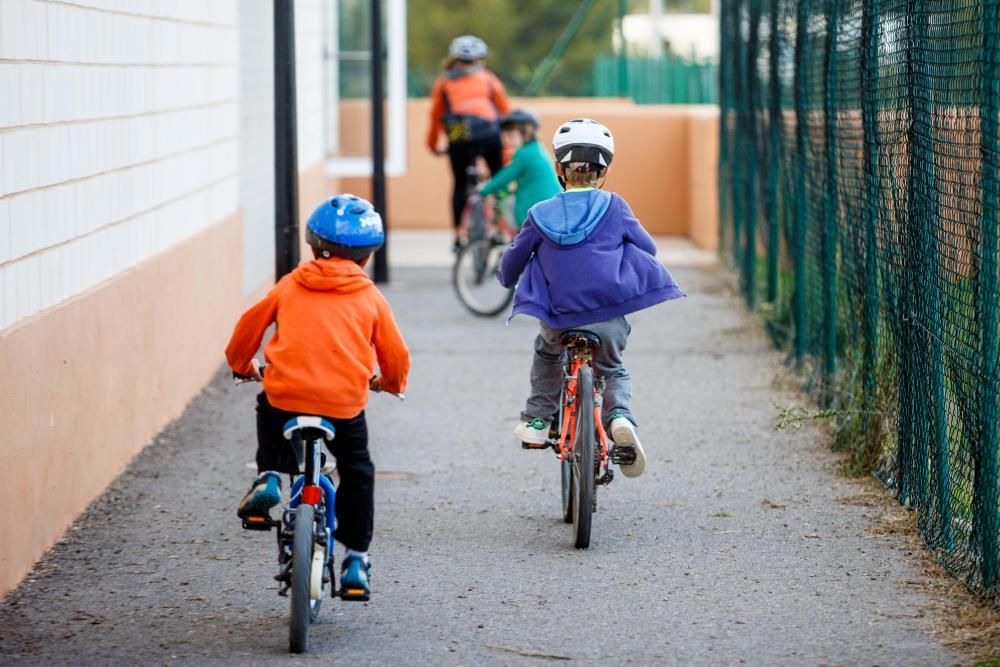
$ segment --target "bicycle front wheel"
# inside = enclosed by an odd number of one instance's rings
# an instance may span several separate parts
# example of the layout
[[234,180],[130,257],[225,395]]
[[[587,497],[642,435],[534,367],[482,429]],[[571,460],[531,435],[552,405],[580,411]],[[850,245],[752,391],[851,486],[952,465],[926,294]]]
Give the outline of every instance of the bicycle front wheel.
[[319,612],[320,599],[313,599],[312,591],[313,565],[316,523],[314,506],[302,503],[296,508],[292,558],[290,603],[289,650],[294,653],[302,653],[308,650],[308,642],[309,626]]
[[478,316],[488,317],[497,315],[507,308],[513,297],[513,290],[503,287],[497,278],[504,245],[491,238],[485,238],[471,241],[459,250],[453,270],[453,285],[460,301],[470,312]]
[[579,549],[588,548],[590,541],[595,489],[595,448],[594,395],[593,372],[590,366],[585,365],[578,369],[576,387],[576,420],[573,447],[572,471],[573,497],[572,517],[574,541],[574,546]]

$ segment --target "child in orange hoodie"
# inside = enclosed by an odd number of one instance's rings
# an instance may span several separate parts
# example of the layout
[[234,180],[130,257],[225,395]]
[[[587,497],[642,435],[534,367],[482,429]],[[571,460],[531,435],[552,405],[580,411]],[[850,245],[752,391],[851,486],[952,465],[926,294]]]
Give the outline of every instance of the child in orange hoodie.
[[[298,415],[322,416],[334,424],[336,435],[329,447],[336,458],[340,482],[335,499],[336,537],[348,550],[341,567],[341,588],[364,589],[368,595],[370,567],[367,553],[372,536],[374,469],[368,450],[365,407],[370,389],[399,393],[405,390],[410,363],[409,353],[387,302],[362,269],[370,257],[385,241],[381,218],[368,201],[346,193],[322,202],[309,219],[306,238],[315,257],[281,279],[267,296],[240,317],[225,352],[234,373],[263,380],[263,389],[257,400],[258,477],[238,507],[239,517],[265,514],[280,502],[280,473],[296,473],[297,463],[290,444],[283,437],[283,424]],[[262,378],[255,355],[270,324],[278,324],[265,349],[266,371]],[[374,374],[377,361],[381,376]]]

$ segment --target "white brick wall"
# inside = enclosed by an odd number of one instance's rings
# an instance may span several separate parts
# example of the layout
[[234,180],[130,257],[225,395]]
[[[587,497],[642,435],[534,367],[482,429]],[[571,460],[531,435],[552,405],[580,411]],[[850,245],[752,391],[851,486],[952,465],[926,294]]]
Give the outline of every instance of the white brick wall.
[[241,133],[240,182],[240,199],[243,210],[244,238],[244,293],[249,294],[274,277],[275,261],[274,223],[275,215],[274,134],[273,0],[244,0],[240,4]]
[[[244,218],[244,291],[249,295],[274,276],[274,213],[275,199],[274,153],[273,0],[241,0],[239,7],[240,71],[240,119],[241,127],[240,150],[240,199]],[[312,169],[325,158],[324,133],[325,98],[323,52],[324,44],[324,21],[332,21],[335,16],[328,14],[335,3],[321,0],[295,0],[298,157],[300,170]],[[300,210],[307,214],[318,202],[300,200]]]
[[81,292],[190,236],[237,210],[240,203],[240,95],[238,12],[237,0],[0,0],[0,329]]
[[[324,22],[333,19],[328,14],[331,6],[337,3],[320,0],[296,0],[295,5],[296,45],[297,122],[298,126],[298,159],[300,167],[305,168],[313,166],[325,158],[324,131],[324,102],[325,98],[323,53],[324,49]],[[301,202],[304,207],[311,207],[313,203]]]

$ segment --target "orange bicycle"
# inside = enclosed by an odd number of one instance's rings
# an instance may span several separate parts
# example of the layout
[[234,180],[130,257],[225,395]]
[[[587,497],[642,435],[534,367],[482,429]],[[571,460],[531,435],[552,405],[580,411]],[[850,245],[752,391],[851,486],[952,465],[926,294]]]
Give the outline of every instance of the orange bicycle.
[[615,478],[610,464],[627,465],[635,462],[635,452],[630,448],[618,448],[610,444],[601,419],[602,398],[604,386],[603,378],[595,378],[593,370],[593,357],[601,342],[597,335],[589,331],[569,330],[562,335],[564,351],[564,377],[560,412],[552,422],[548,440],[544,445],[521,444],[526,449],[539,449],[552,448],[560,458],[561,463],[563,520],[573,525],[574,546],[581,549],[589,547],[593,512],[597,509],[596,486],[609,484]]

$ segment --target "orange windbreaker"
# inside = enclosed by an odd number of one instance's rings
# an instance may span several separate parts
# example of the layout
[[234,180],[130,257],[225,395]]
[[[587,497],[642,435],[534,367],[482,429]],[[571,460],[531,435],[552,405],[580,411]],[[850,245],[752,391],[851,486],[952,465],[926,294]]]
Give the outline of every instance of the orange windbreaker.
[[270,403],[281,410],[339,418],[351,418],[359,414],[367,404],[370,378],[374,375],[377,361],[385,390],[398,394],[405,389],[410,365],[409,353],[388,303],[361,268],[353,261],[341,257],[311,261],[300,266],[280,280],[264,299],[243,314],[236,326],[226,350],[227,361],[232,369],[241,374],[249,374],[252,360],[268,327],[276,321],[277,327],[265,349],[266,370],[262,386]]
[[427,137],[427,145],[432,151],[436,149],[439,135],[444,131],[443,120],[446,110],[444,97],[446,92],[451,113],[476,116],[488,120],[497,120],[498,114],[503,115],[509,113],[510,105],[502,82],[489,70],[483,68],[457,77],[442,76],[437,79],[431,93],[432,106],[431,111],[431,122]]

